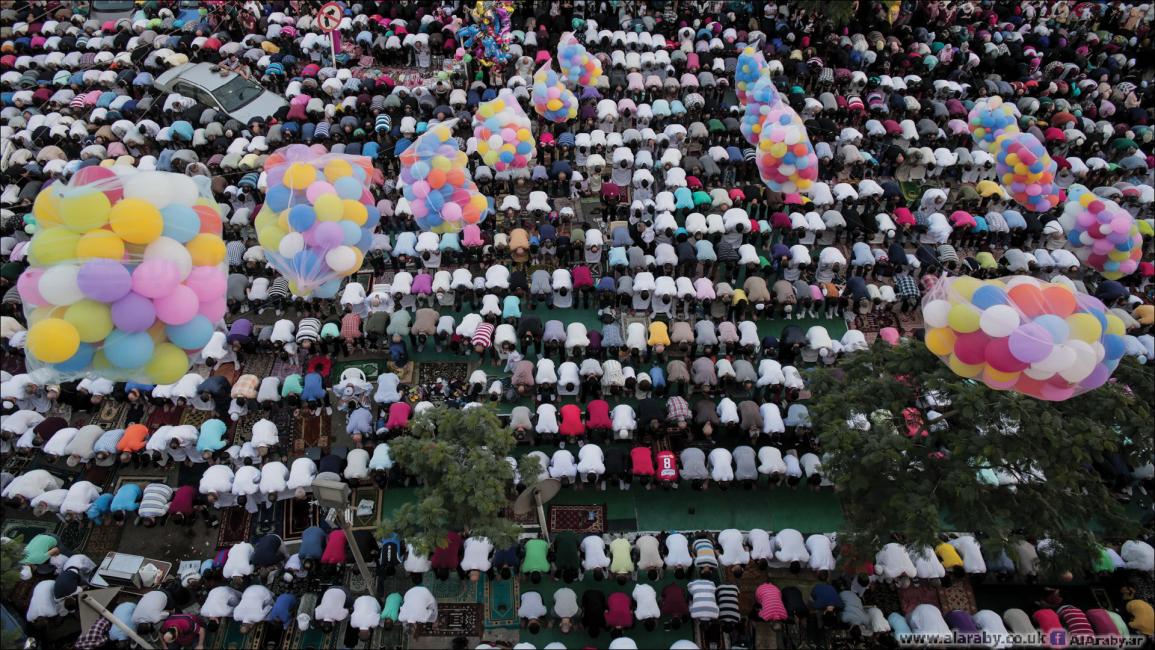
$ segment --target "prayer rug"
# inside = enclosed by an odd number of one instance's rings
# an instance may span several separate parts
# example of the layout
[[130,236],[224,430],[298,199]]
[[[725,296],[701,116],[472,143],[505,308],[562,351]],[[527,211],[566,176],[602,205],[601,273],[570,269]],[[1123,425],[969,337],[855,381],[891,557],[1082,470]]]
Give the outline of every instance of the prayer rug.
[[907,615],[917,606],[923,604],[928,604],[938,607],[941,605],[937,588],[929,584],[919,584],[900,589],[898,591],[903,615]]
[[232,429],[232,439],[234,444],[242,445],[252,439],[252,429],[255,424],[265,416],[264,412],[259,410],[255,411],[251,411],[243,416],[236,422],[230,422],[228,427]]
[[897,612],[901,612],[902,606],[900,595],[897,589],[893,584],[882,582],[876,582],[866,594],[865,604],[877,607],[886,615]]
[[81,473],[80,478],[96,485],[104,485],[115,474],[115,467],[105,467],[90,463],[83,468]]
[[607,522],[606,507],[603,503],[593,505],[553,505],[549,507],[549,528],[551,532],[572,532],[584,534],[601,534],[605,532]]
[[949,588],[939,588],[938,593],[941,611],[946,612],[954,610],[963,610],[973,614],[978,611],[972,585],[966,580],[958,580],[953,582]]
[[882,311],[856,316],[854,323],[855,328],[863,332],[867,339],[871,341],[875,338],[881,329],[887,327],[893,327],[898,328],[900,324],[894,313],[887,311]]
[[275,356],[271,354],[255,354],[246,356],[242,369],[243,374],[251,374],[261,378],[265,377],[270,375],[274,364]]
[[233,620],[225,619],[215,632],[206,634],[206,640],[205,647],[209,647],[224,650],[255,650],[262,647],[261,640],[263,633],[264,625],[254,626],[253,631],[246,635],[241,633],[240,624]]
[[215,411],[204,411],[193,408],[185,408],[181,414],[180,421],[180,425],[192,425],[198,428],[207,421],[216,417]]
[[294,357],[289,360],[284,360],[278,357],[274,360],[270,374],[277,377],[282,380],[292,374],[300,374],[300,367]]
[[186,407],[174,407],[168,410],[161,408],[156,408],[148,417],[145,423],[151,432],[162,426],[173,425],[180,425],[181,418]]
[[439,603],[478,603],[479,584],[472,581],[467,578],[462,579],[455,572],[451,572],[446,580],[442,581],[432,574],[428,575],[422,584],[428,588],[435,597]]
[[900,333],[910,333],[917,329],[925,327],[920,308],[917,308],[907,313],[900,312],[896,314],[899,324]]
[[391,363],[386,363],[383,369],[386,372],[391,372],[397,375],[401,384],[410,385],[414,383],[416,376],[417,362],[411,361],[403,367],[398,367]]
[[243,507],[238,506],[218,510],[220,522],[217,544],[218,548],[226,548],[238,543],[247,541],[250,537],[251,521],[251,514]]
[[[119,548],[122,535],[126,531],[124,527],[114,525],[92,526],[82,549],[83,553],[99,564],[108,553],[115,551]],[[148,529],[141,528],[142,533]]]
[[316,524],[319,520],[319,512],[317,507],[306,500],[288,499],[283,501],[278,509],[282,521],[282,538],[287,541],[300,539],[305,529]]
[[319,447],[323,449],[328,449],[331,440],[332,426],[332,418],[323,414],[318,416],[309,411],[305,410],[300,418],[300,425],[299,434],[293,438],[293,450],[296,455],[301,455],[307,447]]
[[516,628],[519,624],[517,611],[520,599],[519,590],[519,581],[515,579],[507,580],[493,580],[483,577],[485,597],[485,618],[484,625],[485,629],[500,628]]
[[438,618],[435,624],[420,624],[420,632],[422,636],[445,637],[451,638],[460,636],[479,637],[483,631],[483,605],[479,603],[438,603]]
[[90,424],[99,426],[105,430],[123,428],[123,423],[128,411],[128,405],[126,404],[110,400],[106,400],[101,403],[101,409],[93,415]]
[[0,535],[13,539],[19,537],[25,544],[37,535],[46,533],[52,534],[58,522],[54,517],[52,521],[46,520],[19,519],[6,516],[0,529]]
[[515,514],[511,508],[507,508],[503,517],[523,526],[532,526],[536,527],[538,524],[537,515],[535,510],[521,515]]
[[[382,511],[383,492],[373,483],[367,485],[362,485],[354,489],[352,494],[353,516],[351,522],[352,530],[375,530]],[[374,502],[372,513],[363,516],[356,513],[357,508],[362,500],[368,500]]]
[[[74,521],[70,522],[62,523],[60,529],[55,533],[62,548],[69,549],[76,552],[84,548],[92,527]],[[92,558],[94,561],[98,558]]]
[[334,384],[339,379],[343,372],[351,368],[359,368],[365,375],[367,381],[375,381],[383,370],[387,372],[386,363],[383,359],[364,359],[366,360],[346,361],[338,362],[334,363],[330,376],[334,378]]
[[433,383],[439,379],[451,382],[456,381],[465,382],[468,378],[469,364],[465,362],[455,362],[435,361],[418,363],[418,383],[424,385]]

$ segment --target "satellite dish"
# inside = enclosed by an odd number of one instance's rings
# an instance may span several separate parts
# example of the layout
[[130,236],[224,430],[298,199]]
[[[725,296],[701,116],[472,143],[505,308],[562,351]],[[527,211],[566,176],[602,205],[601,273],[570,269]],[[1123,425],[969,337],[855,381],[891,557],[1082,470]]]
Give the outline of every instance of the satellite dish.
[[549,534],[543,506],[558,494],[561,488],[561,484],[559,480],[551,478],[546,478],[525,489],[516,499],[513,506],[514,513],[518,515],[530,514],[536,510],[541,530],[545,539],[549,541]]

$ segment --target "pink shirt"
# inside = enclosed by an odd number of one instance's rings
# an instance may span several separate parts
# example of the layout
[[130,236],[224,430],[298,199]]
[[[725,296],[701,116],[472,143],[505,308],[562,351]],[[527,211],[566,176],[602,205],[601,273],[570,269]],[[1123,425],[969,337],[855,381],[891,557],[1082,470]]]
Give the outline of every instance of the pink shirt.
[[765,583],[758,587],[756,591],[756,598],[760,606],[758,616],[764,621],[781,621],[786,620],[787,614],[781,596],[780,590],[776,585],[769,583]]

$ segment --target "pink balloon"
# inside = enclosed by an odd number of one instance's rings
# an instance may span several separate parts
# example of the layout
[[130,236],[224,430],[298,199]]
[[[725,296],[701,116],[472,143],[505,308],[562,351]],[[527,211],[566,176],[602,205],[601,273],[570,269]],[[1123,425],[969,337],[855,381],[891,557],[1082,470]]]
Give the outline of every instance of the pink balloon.
[[461,220],[462,216],[462,211],[460,205],[453,203],[447,203],[442,207],[441,215],[444,220],[450,222],[455,222]]
[[132,288],[135,293],[148,298],[156,299],[168,295],[174,288],[180,284],[180,270],[176,263],[166,259],[150,259],[143,262],[133,271]]
[[48,301],[39,294],[38,283],[41,277],[44,273],[44,269],[34,268],[27,268],[19,277],[17,281],[17,287],[20,298],[25,304],[33,306],[40,306],[47,305]]
[[425,217],[428,213],[428,207],[426,203],[422,202],[413,203],[410,207],[412,213],[415,218],[420,218]]
[[423,199],[427,197],[430,191],[430,188],[428,184],[424,179],[416,182],[411,186],[411,190],[414,196],[419,199]]
[[555,86],[551,87],[547,90],[547,98],[552,99],[557,99],[561,97],[561,89]]
[[306,197],[310,203],[315,203],[319,197],[325,194],[336,193],[335,188],[329,183],[325,181],[315,181],[310,184],[306,190]]
[[224,317],[227,310],[227,304],[225,298],[221,297],[220,299],[206,302],[201,302],[199,306],[198,313],[215,323]]
[[184,280],[184,285],[193,291],[199,302],[203,302],[215,300],[225,296],[227,289],[227,277],[225,271],[217,267],[207,266],[193,267],[190,275]]
[[197,316],[200,303],[195,292],[187,286],[178,285],[167,295],[154,301],[157,317],[161,321],[168,325],[181,325],[187,323]]
[[1112,222],[1112,228],[1115,233],[1122,234],[1127,234],[1131,227],[1130,219],[1126,217],[1117,217]]

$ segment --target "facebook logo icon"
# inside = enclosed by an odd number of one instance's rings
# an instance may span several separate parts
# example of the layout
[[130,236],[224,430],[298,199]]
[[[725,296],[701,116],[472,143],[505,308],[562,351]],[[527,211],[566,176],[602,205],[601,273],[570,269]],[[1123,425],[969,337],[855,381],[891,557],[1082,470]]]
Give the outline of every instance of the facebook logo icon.
[[1067,631],[1063,629],[1056,629],[1050,631],[1047,636],[1047,647],[1057,648],[1066,647],[1068,643]]

